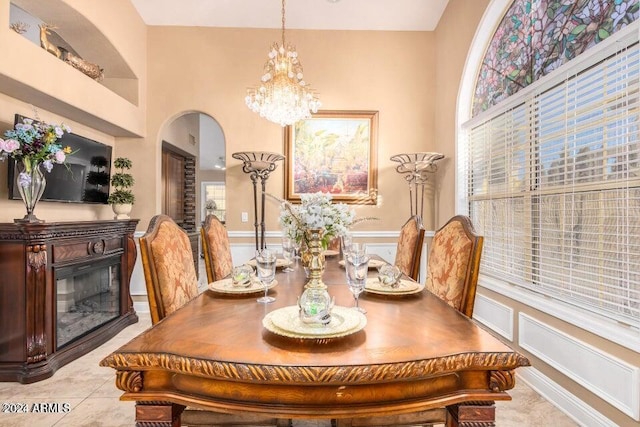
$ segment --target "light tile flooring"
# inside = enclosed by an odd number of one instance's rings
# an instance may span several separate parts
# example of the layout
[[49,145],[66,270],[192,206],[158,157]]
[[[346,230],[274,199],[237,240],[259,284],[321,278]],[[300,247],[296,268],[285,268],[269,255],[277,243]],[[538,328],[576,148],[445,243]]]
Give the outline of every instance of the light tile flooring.
[[[71,410],[67,413],[61,412],[52,414],[36,413],[32,412],[23,414],[0,413],[0,427],[48,427],[103,426],[107,427],[134,426],[134,403],[119,401],[120,391],[114,386],[115,371],[110,368],[98,367],[99,361],[113,351],[150,326],[150,316],[142,313],[138,323],[128,327],[111,340],[95,350],[59,369],[51,378],[32,384],[25,385],[17,383],[0,383],[0,403],[26,403],[31,410],[34,403],[50,403],[69,404]],[[497,426],[537,427],[543,425],[552,425],[556,427],[567,427],[577,425],[528,387],[520,382],[510,393],[513,397],[513,402],[497,402]],[[316,421],[295,420],[294,427],[324,427],[330,425],[329,421],[322,420]]]

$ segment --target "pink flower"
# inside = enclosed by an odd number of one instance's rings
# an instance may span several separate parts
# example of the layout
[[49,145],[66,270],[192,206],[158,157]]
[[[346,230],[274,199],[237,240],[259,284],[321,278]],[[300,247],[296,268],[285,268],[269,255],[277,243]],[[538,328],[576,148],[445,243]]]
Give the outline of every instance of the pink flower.
[[7,139],[6,141],[5,139],[2,149],[9,154],[15,151],[20,148],[20,146],[19,142],[13,139]]
[[66,154],[62,150],[58,150],[54,155],[56,162],[61,164],[62,163],[64,162],[66,158]]

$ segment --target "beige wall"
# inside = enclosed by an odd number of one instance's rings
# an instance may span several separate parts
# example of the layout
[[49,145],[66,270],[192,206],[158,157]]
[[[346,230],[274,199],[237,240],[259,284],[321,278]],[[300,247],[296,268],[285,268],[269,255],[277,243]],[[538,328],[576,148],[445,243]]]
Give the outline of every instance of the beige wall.
[[[80,0],[53,0],[41,4],[54,9],[60,5],[89,20],[116,46],[119,52],[138,77],[139,105],[134,105],[32,43],[9,28],[10,0],[0,0],[0,49],[3,53],[3,59],[0,63],[0,133],[13,126],[14,114],[18,113],[30,117],[34,116],[33,107],[37,108],[39,117],[43,120],[53,122],[65,122],[71,126],[73,132],[115,147],[113,156],[128,155],[118,148],[119,135],[143,133],[146,113],[146,27],[132,5],[128,0],[115,0],[107,2],[88,2]],[[110,206],[41,202],[36,208],[35,213],[39,218],[49,221],[111,219],[113,215]],[[23,218],[25,211],[21,201],[8,200],[7,179],[7,162],[0,162],[0,222],[12,222],[14,218]]]
[[[227,187],[235,190],[228,195],[228,226],[230,230],[252,231],[252,222],[240,223],[240,211],[253,212],[251,180],[241,171],[241,163],[231,157],[232,152],[252,150],[284,152],[282,128],[263,119],[248,109],[244,102],[246,88],[258,83],[270,44],[280,38],[278,30],[162,27],[150,27],[148,35],[149,90],[147,124],[147,138],[129,147],[128,151],[135,164],[144,169],[137,172],[150,179],[137,180],[136,193],[142,195],[142,200],[134,206],[134,214],[145,222],[158,211],[159,177],[159,134],[166,122],[186,111],[200,111],[213,117],[222,127],[226,139]],[[408,191],[403,179],[394,171],[388,157],[403,151],[433,151],[435,73],[433,61],[435,46],[433,33],[403,32],[295,31],[287,31],[287,38],[296,45],[304,67],[306,80],[319,92],[324,109],[347,110],[379,110],[378,172],[381,206],[356,206],[358,216],[375,216],[381,218],[380,222],[364,225],[360,229],[397,230],[409,215]],[[279,196],[283,194],[283,164],[268,179],[267,190]],[[267,230],[276,230],[278,209],[275,203],[269,203]]]
[[[199,114],[185,114],[168,123],[161,132],[160,140],[165,141],[178,148],[194,156],[198,157],[199,147]],[[193,141],[192,143],[191,137],[193,137]]]
[[435,96],[438,101],[438,107],[435,111],[435,151],[442,153],[446,156],[439,164],[439,169],[436,175],[436,202],[435,225],[437,229],[455,214],[455,183],[456,169],[455,165],[456,129],[456,113],[458,93],[462,75],[469,48],[477,27],[490,0],[450,0],[446,9],[440,20],[435,32],[436,39],[435,70],[437,83]]

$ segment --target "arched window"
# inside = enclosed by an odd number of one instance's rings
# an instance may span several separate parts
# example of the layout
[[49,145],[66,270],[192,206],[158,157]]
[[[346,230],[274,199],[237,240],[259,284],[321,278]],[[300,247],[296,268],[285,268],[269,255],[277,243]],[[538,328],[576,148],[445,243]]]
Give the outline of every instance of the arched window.
[[558,0],[554,1],[542,0],[514,0],[501,21],[488,47],[477,79],[473,107],[474,116],[498,103],[568,62],[623,28],[638,18],[639,0]]
[[560,0],[555,1],[515,0],[508,9],[489,44],[477,78],[472,108],[474,117],[462,125],[459,144],[460,194],[477,230],[485,237],[480,284],[506,283],[530,290],[601,318],[640,328],[640,67],[638,1]]

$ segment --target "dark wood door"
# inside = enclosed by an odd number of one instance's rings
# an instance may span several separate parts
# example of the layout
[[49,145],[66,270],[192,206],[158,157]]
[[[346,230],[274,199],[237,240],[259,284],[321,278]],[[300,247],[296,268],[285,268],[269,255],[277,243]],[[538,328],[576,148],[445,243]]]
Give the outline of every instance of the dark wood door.
[[184,199],[185,177],[185,157],[177,153],[163,149],[162,158],[162,173],[163,195],[163,213],[171,217],[176,223],[181,224],[184,222]]

